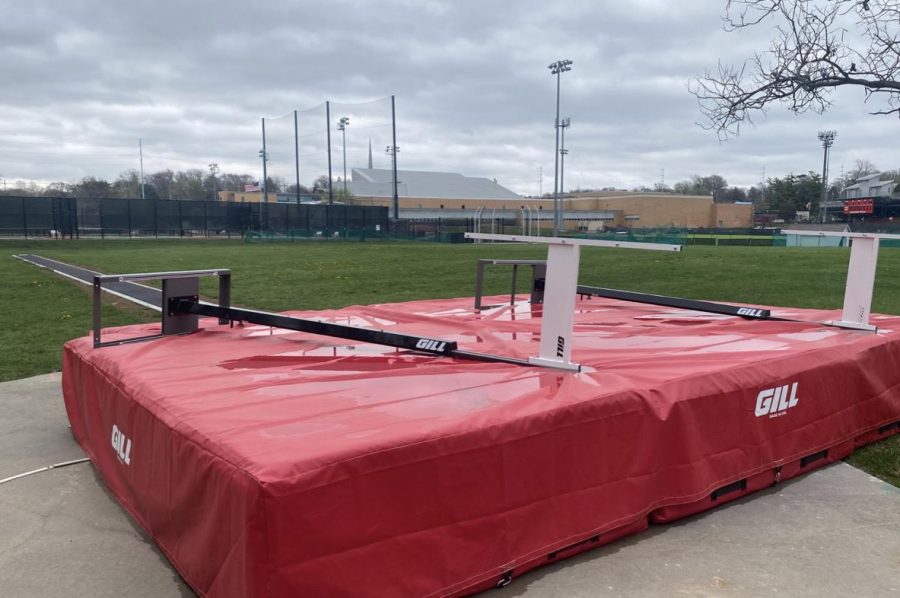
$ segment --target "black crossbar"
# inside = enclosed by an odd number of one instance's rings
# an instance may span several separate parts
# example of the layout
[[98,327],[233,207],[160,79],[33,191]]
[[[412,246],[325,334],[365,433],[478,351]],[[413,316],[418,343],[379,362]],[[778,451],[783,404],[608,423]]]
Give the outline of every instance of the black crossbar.
[[321,335],[421,351],[432,354],[447,355],[457,348],[456,342],[383,331],[287,316],[279,314],[240,308],[218,306],[199,302],[186,298],[172,298],[169,305],[170,313],[188,313],[203,316],[215,317],[229,321],[239,321]]
[[480,361],[508,363],[518,365],[532,365],[526,360],[480,353],[459,349],[456,342],[427,337],[423,337],[318,321],[247,309],[212,305],[184,297],[174,297],[169,300],[168,311],[170,315],[182,313],[213,317],[230,322],[238,321],[369,343],[416,351],[434,355],[447,356]]
[[691,310],[719,314],[737,316],[749,319],[765,320],[772,319],[770,310],[761,308],[741,306],[698,300],[605,288],[579,285],[576,291],[581,295],[596,296],[615,299]]

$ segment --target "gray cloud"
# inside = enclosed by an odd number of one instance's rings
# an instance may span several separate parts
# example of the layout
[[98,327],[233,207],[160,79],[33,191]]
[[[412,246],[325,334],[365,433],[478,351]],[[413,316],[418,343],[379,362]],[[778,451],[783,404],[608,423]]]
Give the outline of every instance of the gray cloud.
[[[735,62],[768,45],[764,30],[726,35],[719,26],[723,0],[543,3],[483,1],[304,2],[272,1],[252,5],[238,1],[126,3],[90,1],[16,3],[0,0],[5,18],[0,27],[0,69],[5,88],[0,100],[0,172],[6,179],[71,180],[89,175],[113,178],[124,169],[137,167],[137,138],[144,138],[145,170],[200,168],[215,160],[225,171],[259,173],[260,116],[275,117],[301,109],[301,170],[307,183],[326,169],[324,99],[335,101],[332,121],[348,114],[347,149],[350,166],[365,165],[370,138],[376,165],[387,166],[384,146],[390,142],[388,101],[350,105],[396,94],[401,168],[445,170],[495,178],[522,194],[538,192],[538,167],[544,168],[544,192],[552,188],[555,82],[545,65],[561,57],[576,62],[562,80],[562,113],[573,118],[567,137],[566,186],[632,186],[657,182],[663,168],[668,184],[695,174],[720,173],[734,184],[751,185],[763,177],[821,168],[817,130],[838,129],[831,172],[865,157],[883,168],[895,167],[900,159],[892,141],[894,120],[869,116],[861,94],[851,90],[835,95],[835,107],[824,115],[794,115],[777,106],[737,138],[724,144],[694,124],[701,117],[686,82],[719,62]],[[289,116],[268,122],[273,173],[292,180],[293,119]],[[340,172],[340,139],[333,130],[334,173]]]

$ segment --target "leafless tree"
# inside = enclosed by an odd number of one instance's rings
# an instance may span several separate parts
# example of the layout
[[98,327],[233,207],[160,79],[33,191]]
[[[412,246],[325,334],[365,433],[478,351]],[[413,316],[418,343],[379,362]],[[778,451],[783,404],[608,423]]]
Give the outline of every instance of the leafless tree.
[[741,123],[753,123],[753,117],[775,103],[782,102],[795,112],[815,111],[821,113],[831,105],[831,95],[836,88],[854,85],[864,90],[866,102],[877,96],[886,100],[871,113],[900,115],[900,0],[728,0],[724,19],[726,31],[771,26],[774,34],[770,47],[739,66],[719,64],[715,71],[708,71],[689,86],[698,99],[705,119],[701,126],[716,131],[722,138],[739,133]]

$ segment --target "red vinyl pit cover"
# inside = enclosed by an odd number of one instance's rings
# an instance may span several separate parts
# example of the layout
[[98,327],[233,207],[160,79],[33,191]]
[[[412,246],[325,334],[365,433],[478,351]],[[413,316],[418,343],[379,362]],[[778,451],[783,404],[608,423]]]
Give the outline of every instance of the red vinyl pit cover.
[[[444,358],[258,326],[228,328],[206,318],[194,334],[94,350],[87,336],[65,346],[63,381],[65,402],[74,433],[116,498],[152,537],[191,586],[202,596],[438,596],[464,594],[493,586],[534,567],[594,547],[648,526],[709,508],[842,457],[857,445],[896,433],[900,413],[900,317],[873,316],[879,334],[834,329],[811,323],[756,321],[595,298],[578,301],[572,359],[584,365],[582,373]],[[527,302],[473,313],[471,299],[450,299],[291,314],[457,341],[462,349],[526,358],[537,353],[540,320]],[[105,341],[153,332],[158,324],[104,330]],[[772,314],[814,320],[836,319],[837,313],[778,309]]]

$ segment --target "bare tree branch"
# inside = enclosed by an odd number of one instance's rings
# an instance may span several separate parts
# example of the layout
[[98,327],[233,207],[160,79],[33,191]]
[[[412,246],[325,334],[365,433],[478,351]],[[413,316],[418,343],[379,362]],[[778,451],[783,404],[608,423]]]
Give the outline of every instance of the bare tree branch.
[[770,47],[737,66],[719,64],[715,71],[709,71],[691,83],[690,90],[697,98],[705,121],[700,126],[716,131],[722,139],[738,133],[743,123],[752,123],[754,114],[763,113],[772,104],[783,103],[794,112],[816,111],[820,113],[830,107],[832,91],[847,86],[862,88],[867,103],[873,97],[884,98],[887,108],[875,110],[872,114],[900,114],[900,0],[727,0],[723,26],[727,32],[758,26],[771,26],[774,32]]

